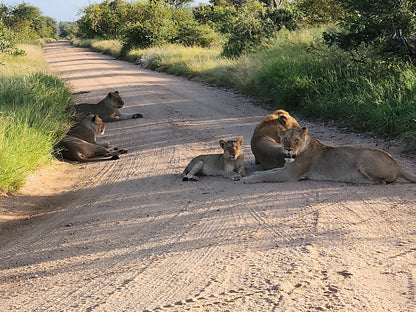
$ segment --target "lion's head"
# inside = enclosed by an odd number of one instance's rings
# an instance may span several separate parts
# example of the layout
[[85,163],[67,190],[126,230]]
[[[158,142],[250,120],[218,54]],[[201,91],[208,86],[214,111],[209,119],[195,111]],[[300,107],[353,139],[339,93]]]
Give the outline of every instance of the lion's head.
[[307,128],[305,127],[301,128],[296,127],[283,131],[281,139],[283,151],[287,158],[294,158],[301,152],[302,152],[307,142]]
[[100,134],[104,134],[105,130],[105,125],[101,118],[97,115],[90,113],[80,122],[81,126],[82,124],[85,128],[93,130],[96,133]]
[[240,137],[236,140],[230,140],[224,141],[226,140],[220,140],[219,143],[223,150],[224,150],[224,154],[225,158],[232,160],[237,160],[239,156],[243,155],[242,147],[243,137]]
[[124,102],[120,95],[118,91],[113,91],[115,92],[109,92],[106,98],[106,99],[111,100],[115,107],[120,108],[122,108],[124,106]]

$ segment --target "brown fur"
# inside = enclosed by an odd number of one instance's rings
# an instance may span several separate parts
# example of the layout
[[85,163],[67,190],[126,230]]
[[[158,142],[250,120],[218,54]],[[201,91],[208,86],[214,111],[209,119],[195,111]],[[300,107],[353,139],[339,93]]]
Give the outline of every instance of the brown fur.
[[221,176],[232,179],[235,181],[239,180],[246,175],[244,164],[244,158],[242,148],[243,137],[240,137],[236,140],[219,140],[220,147],[224,150],[223,154],[216,154],[200,155],[194,158],[188,165],[183,172],[182,177],[184,181],[189,181],[187,180],[195,181],[199,180],[197,174],[214,176]]
[[284,168],[277,168],[265,171],[256,172],[252,175],[243,179],[244,183],[297,181],[303,179],[322,180],[343,182],[350,183],[394,183],[398,178],[402,178],[411,182],[416,183],[416,177],[411,175],[403,170],[389,154],[381,150],[361,147],[335,147],[327,146],[312,138],[307,133],[307,128],[293,128],[283,132],[282,139],[282,144],[284,152],[287,156],[295,160],[288,162]]
[[108,149],[108,143],[100,145],[96,143],[96,133],[104,134],[105,126],[99,116],[93,114],[89,114],[81,120],[82,121],[70,129],[68,133],[61,141],[58,145],[58,148],[62,157],[69,160],[80,161],[87,161],[92,158],[101,157],[113,159],[119,159],[118,155],[127,153],[127,150],[114,148]]
[[285,162],[285,156],[281,147],[280,140],[282,129],[288,129],[294,127],[299,127],[298,122],[287,112],[280,109],[269,115],[259,124],[255,128],[251,141],[251,148],[255,157],[256,163],[260,164],[262,170],[265,170],[284,166]]
[[83,103],[75,105],[74,106],[76,114],[76,119],[79,120],[88,113],[92,113],[100,116],[104,122],[109,122],[121,120],[138,118],[142,118],[144,116],[141,114],[123,114],[118,110],[124,106],[124,102],[120,95],[118,91],[108,93],[106,97],[98,103],[96,104]]

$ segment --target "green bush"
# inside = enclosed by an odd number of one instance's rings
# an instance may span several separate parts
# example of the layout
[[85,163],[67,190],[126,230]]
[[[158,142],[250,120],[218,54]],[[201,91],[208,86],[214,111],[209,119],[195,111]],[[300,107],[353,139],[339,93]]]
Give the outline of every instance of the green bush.
[[194,17],[200,24],[206,24],[221,33],[226,34],[230,32],[233,26],[233,21],[237,14],[237,9],[233,5],[225,3],[221,5],[207,5],[201,4],[192,10]]
[[177,36],[178,28],[178,24],[174,21],[174,8],[163,2],[137,2],[134,6],[134,21],[129,22],[123,31],[123,38],[124,42],[123,51],[126,52],[132,48],[140,48],[159,45],[172,42]]
[[15,6],[7,6],[3,4],[0,4],[0,20],[10,29],[16,34],[16,41],[21,42],[25,42],[27,43],[40,38],[52,38],[56,39],[57,35],[57,24],[55,20],[49,17],[42,16],[39,8],[29,5],[24,2]]
[[283,9],[275,9],[265,8],[261,3],[256,0],[252,0],[244,3],[233,18],[231,27],[228,31],[228,40],[225,44],[223,50],[223,55],[229,57],[234,57],[250,51],[257,47],[267,39],[271,38],[283,27],[292,30],[296,28],[295,16],[290,11]]
[[213,30],[210,26],[206,25],[201,25],[194,20],[191,19],[181,24],[178,30],[176,42],[182,44],[186,46],[194,46],[209,47],[215,43],[219,44],[221,41],[221,36]]
[[16,37],[15,33],[6,26],[3,23],[1,19],[0,22],[0,51],[1,53],[5,53],[13,55],[24,55],[25,51],[20,49],[16,46],[15,39]]
[[[339,29],[337,29],[324,33],[324,38],[327,43],[331,45],[335,45],[345,50],[357,50],[363,45],[367,46],[372,45],[378,47],[385,46],[388,40],[395,40],[397,45],[402,45],[403,38],[411,38],[416,30],[416,22],[415,17],[416,5],[416,1],[378,0],[373,0],[370,5],[368,0],[333,0],[343,7],[348,14],[342,17],[339,23]],[[415,61],[416,58],[416,50],[406,47],[408,52]],[[397,49],[398,55],[402,54],[401,49]]]
[[223,50],[223,55],[229,57],[239,56],[244,52],[260,44],[265,36],[263,24],[257,9],[261,8],[260,4],[252,2],[253,7],[250,5],[244,5],[237,16],[233,19],[233,26],[230,31],[228,40],[225,44]]
[[207,25],[200,25],[194,18],[191,12],[185,9],[178,9],[161,1],[155,1],[153,2],[138,2],[133,4],[129,15],[134,16],[134,22],[129,22],[123,30],[123,55],[127,55],[128,51],[134,48],[144,48],[158,46],[169,43],[180,43],[186,45],[195,45],[208,46],[217,41],[219,37],[212,28]]

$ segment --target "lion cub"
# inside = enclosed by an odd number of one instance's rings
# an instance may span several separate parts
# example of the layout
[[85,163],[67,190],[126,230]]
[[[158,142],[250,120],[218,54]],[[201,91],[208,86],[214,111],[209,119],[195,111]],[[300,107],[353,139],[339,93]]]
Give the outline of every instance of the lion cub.
[[243,137],[240,137],[236,140],[220,140],[219,143],[224,152],[223,154],[217,154],[199,155],[192,160],[185,169],[182,174],[183,181],[199,181],[197,174],[215,176],[222,176],[237,181],[247,175],[244,166],[244,158],[242,148]]

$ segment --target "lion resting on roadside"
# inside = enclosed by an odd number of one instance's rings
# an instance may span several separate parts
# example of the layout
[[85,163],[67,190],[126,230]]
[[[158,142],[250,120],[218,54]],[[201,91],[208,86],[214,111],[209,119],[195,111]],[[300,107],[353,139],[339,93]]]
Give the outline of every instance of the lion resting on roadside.
[[185,169],[182,174],[183,181],[195,181],[199,180],[198,174],[214,176],[222,176],[231,179],[235,181],[239,180],[246,175],[244,164],[244,158],[242,148],[243,137],[240,137],[236,140],[220,140],[219,143],[224,151],[224,154],[217,154],[199,155],[192,160]]
[[251,141],[251,148],[255,157],[256,163],[260,163],[261,169],[265,170],[284,166],[285,162],[285,156],[281,147],[280,140],[282,129],[288,129],[294,127],[300,127],[296,119],[289,115],[289,113],[280,109],[269,115],[259,124],[255,128]]
[[70,129],[67,135],[62,139],[58,145],[58,148],[63,158],[76,161],[87,161],[92,158],[101,157],[112,157],[109,159],[114,160],[119,159],[118,155],[127,153],[127,150],[114,148],[106,148],[110,145],[107,143],[101,144],[97,144],[96,139],[96,133],[104,134],[105,126],[99,116],[92,114],[88,114],[82,121]]
[[143,118],[143,114],[123,114],[118,110],[124,106],[124,102],[120,96],[118,91],[114,91],[116,92],[111,92],[102,100],[96,104],[92,104],[84,103],[74,105],[75,113],[76,111],[77,120],[79,120],[88,113],[92,113],[98,115],[105,122],[110,122],[114,121],[130,119],[139,118]]
[[390,155],[383,151],[375,149],[358,147],[335,147],[327,146],[312,138],[307,133],[307,128],[293,128],[283,132],[282,137],[282,147],[287,157],[294,160],[287,163],[284,168],[277,168],[265,171],[259,171],[243,179],[244,183],[297,181],[303,179],[322,180],[343,182],[350,183],[393,183],[399,178],[403,178],[411,182],[416,183],[416,177],[404,171]]

